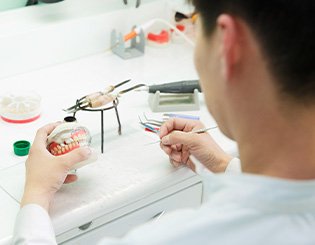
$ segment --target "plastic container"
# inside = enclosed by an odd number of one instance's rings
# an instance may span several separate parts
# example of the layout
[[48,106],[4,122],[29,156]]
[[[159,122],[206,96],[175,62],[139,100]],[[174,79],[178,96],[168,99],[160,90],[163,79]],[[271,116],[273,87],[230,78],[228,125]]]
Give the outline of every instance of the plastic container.
[[5,94],[0,97],[0,114],[2,119],[7,122],[12,123],[26,123],[34,121],[40,117],[41,109],[41,97],[36,93],[32,91],[16,91],[14,92],[9,92]]

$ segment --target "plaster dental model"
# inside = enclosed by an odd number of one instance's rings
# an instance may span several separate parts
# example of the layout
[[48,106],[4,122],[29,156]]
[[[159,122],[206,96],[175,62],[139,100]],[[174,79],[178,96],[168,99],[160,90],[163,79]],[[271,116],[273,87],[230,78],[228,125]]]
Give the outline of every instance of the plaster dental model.
[[[64,122],[55,128],[48,137],[47,142],[47,148],[52,155],[56,156],[60,156],[80,147],[89,146],[91,142],[91,136],[89,130],[85,127],[79,124],[74,117],[65,117]],[[81,167],[95,160],[95,156],[86,160],[76,164],[72,169],[76,169]]]

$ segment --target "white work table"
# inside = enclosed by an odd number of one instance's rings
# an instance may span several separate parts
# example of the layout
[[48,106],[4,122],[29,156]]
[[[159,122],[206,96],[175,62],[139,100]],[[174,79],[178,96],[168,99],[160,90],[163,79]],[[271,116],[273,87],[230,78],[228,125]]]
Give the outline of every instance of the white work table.
[[[118,126],[114,110],[104,111],[104,154],[100,154],[100,113],[78,112],[76,116],[78,121],[89,129],[92,135],[92,147],[97,153],[98,157],[97,161],[78,170],[79,180],[75,183],[66,185],[57,193],[50,212],[59,243],[76,244],[86,244],[87,240],[96,242],[103,235],[120,236],[133,227],[174,209],[189,207],[194,208],[200,205],[202,197],[202,184],[198,175],[184,167],[176,169],[169,164],[168,157],[163,153],[158,144],[146,145],[159,139],[152,133],[146,132],[140,124],[138,117],[145,114],[157,117],[161,113],[153,114],[148,105],[148,92],[132,92],[123,95],[119,100],[118,110],[122,126],[122,135],[118,135]],[[23,191],[26,157],[14,156],[12,144],[18,140],[27,140],[32,142],[38,128],[48,123],[61,120],[67,115],[62,109],[70,106],[79,98],[86,94],[101,90],[108,85],[112,85],[131,78],[129,83],[117,89],[118,91],[140,83],[153,84],[198,78],[193,63],[193,49],[185,43],[181,43],[162,48],[147,47],[144,56],[128,60],[124,60],[110,52],[97,54],[58,64],[1,79],[1,91],[32,90],[38,93],[42,99],[42,112],[40,118],[33,122],[25,124],[12,124],[0,120],[0,201],[0,244],[10,244],[15,219]],[[209,132],[225,150],[233,155],[237,154],[236,144],[222,135],[218,129],[214,129]],[[201,107],[200,111],[179,112],[198,116],[209,127],[216,125],[204,104],[203,95],[199,94]]]

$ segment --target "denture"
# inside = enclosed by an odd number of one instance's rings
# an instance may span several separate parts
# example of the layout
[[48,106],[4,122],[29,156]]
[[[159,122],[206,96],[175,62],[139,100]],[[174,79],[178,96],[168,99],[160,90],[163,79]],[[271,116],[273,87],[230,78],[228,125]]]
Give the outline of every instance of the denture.
[[65,154],[73,150],[83,146],[88,146],[91,141],[91,137],[89,132],[87,129],[76,122],[66,122],[56,127],[53,131],[49,136],[47,140],[47,148],[52,155],[57,156]]

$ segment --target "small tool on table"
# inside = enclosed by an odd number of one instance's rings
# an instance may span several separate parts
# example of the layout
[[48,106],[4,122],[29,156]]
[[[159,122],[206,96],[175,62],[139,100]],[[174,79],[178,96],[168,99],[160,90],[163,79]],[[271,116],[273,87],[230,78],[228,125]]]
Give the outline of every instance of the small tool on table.
[[[193,130],[189,132],[186,133],[193,134],[199,134],[204,133],[212,129],[214,129],[218,127],[216,126],[212,127],[204,128],[201,129]],[[161,138],[160,140],[146,144],[149,145],[159,143],[162,141]]]

